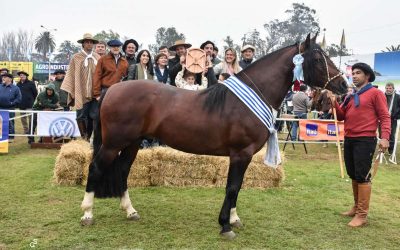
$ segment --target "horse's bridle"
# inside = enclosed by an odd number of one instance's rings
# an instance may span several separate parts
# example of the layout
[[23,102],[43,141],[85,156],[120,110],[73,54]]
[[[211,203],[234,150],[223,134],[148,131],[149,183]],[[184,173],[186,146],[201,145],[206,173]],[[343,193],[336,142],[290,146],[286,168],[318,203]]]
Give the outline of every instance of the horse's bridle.
[[318,52],[322,55],[322,56],[324,60],[325,64],[326,71],[327,75],[327,81],[324,86],[323,89],[325,89],[328,85],[331,82],[338,77],[342,76],[343,74],[344,73],[340,71],[340,70],[336,68],[336,69],[340,72],[331,78],[329,74],[329,72],[327,60],[323,52],[317,49],[313,49]]

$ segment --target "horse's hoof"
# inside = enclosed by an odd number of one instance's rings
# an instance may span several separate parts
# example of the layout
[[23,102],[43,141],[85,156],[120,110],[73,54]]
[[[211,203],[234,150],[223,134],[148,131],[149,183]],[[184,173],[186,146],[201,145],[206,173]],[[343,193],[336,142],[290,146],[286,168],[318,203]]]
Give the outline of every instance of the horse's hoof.
[[234,227],[234,228],[238,228],[239,229],[243,228],[243,225],[240,220],[237,220],[230,225]]
[[230,231],[221,233],[220,234],[222,237],[223,238],[227,240],[233,240],[236,236],[236,235],[233,231]]
[[128,220],[133,221],[138,221],[140,218],[139,214],[136,212],[133,213],[128,215],[127,218]]
[[81,218],[81,225],[84,226],[89,226],[94,224],[94,219],[92,218]]

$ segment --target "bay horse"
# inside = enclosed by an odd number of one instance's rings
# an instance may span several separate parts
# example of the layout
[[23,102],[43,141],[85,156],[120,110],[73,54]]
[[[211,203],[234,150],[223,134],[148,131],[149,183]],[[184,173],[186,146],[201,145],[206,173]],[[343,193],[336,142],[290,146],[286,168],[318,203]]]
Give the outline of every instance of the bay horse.
[[[232,239],[236,236],[231,227],[240,227],[242,224],[236,212],[236,203],[245,172],[254,154],[263,147],[270,135],[269,131],[255,115],[223,84],[217,84],[205,90],[196,92],[144,80],[137,80],[118,83],[109,88],[99,103],[99,118],[95,128],[93,158],[90,166],[85,195],[81,205],[84,214],[81,220],[81,225],[89,225],[94,222],[92,210],[95,198],[120,197],[120,207],[126,211],[128,220],[137,220],[141,217],[132,206],[127,189],[127,178],[132,164],[138,152],[141,140],[145,137],[159,138],[162,142],[175,149],[194,154],[221,156],[229,156],[230,161],[224,200],[218,219],[221,229],[220,233],[224,238]],[[240,79],[251,87],[271,107],[278,110],[285,96],[292,84],[294,65],[292,61],[293,57],[300,53],[304,58],[303,66],[305,83],[316,88],[326,88],[336,93],[346,93],[347,87],[346,82],[339,71],[321,48],[315,42],[316,36],[311,39],[309,34],[304,42],[283,48],[263,57],[236,75]]]

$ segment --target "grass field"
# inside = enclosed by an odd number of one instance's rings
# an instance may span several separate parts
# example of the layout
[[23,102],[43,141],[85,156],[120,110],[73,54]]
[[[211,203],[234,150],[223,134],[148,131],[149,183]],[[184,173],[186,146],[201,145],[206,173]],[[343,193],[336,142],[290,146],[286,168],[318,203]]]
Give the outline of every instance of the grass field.
[[81,227],[79,221],[81,214],[80,205],[84,192],[84,187],[73,187],[59,186],[52,184],[53,167],[57,150],[30,150],[25,138],[17,138],[15,143],[11,144],[9,154],[0,156],[0,249],[31,249],[30,245],[38,249],[199,249],[395,249],[399,249],[400,243],[400,165],[382,165],[374,182],[368,227],[352,229],[345,225],[350,221],[338,214],[350,207],[352,199],[349,180],[339,178],[339,165],[337,161],[337,151],[332,144],[327,148],[322,148],[318,145],[308,145],[309,154],[305,156],[303,148],[298,145],[294,151],[290,146],[285,151],[285,170],[286,178],[282,187],[265,190],[246,189],[241,191],[238,202],[238,213],[246,227],[237,231],[238,237],[230,242],[221,239],[218,233],[220,229],[217,220],[224,195],[224,190],[220,188],[172,188],[156,187],[130,189],[130,195],[135,207],[141,215],[141,220],[137,222],[129,222],[125,220],[125,213],[119,209],[118,199],[96,200],[94,209],[96,224],[91,227]]

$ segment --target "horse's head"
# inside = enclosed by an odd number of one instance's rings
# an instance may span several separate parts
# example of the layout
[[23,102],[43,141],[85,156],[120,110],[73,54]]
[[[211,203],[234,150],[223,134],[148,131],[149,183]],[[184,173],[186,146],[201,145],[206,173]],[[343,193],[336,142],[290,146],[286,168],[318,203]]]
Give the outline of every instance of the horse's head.
[[304,60],[303,66],[304,76],[304,82],[308,85],[312,87],[325,88],[332,91],[337,94],[345,94],[347,91],[347,83],[342,74],[335,65],[330,59],[327,55],[316,42],[317,33],[312,39],[309,33],[306,39],[300,46],[299,49],[303,54]]

